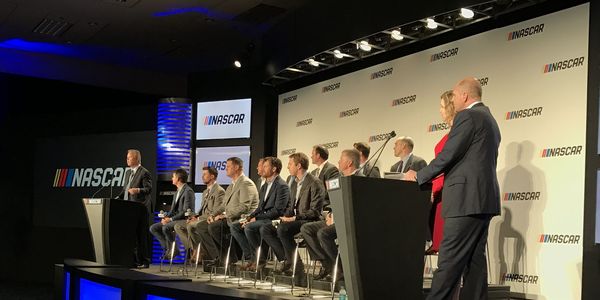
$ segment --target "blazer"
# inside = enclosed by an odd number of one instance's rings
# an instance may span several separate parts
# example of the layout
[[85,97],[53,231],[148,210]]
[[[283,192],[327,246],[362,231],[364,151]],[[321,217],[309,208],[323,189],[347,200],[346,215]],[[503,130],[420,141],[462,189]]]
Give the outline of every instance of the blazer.
[[206,190],[202,194],[202,203],[201,207],[198,212],[198,218],[200,221],[208,219],[209,216],[215,216],[215,212],[222,206],[223,199],[225,194],[225,190],[218,183],[214,183],[210,191]]
[[227,222],[230,223],[239,220],[242,214],[248,214],[253,211],[258,207],[258,191],[253,181],[242,173],[234,183],[229,185],[225,191],[225,194],[223,198],[223,203],[215,213],[216,216],[224,212],[227,218]]
[[[150,173],[147,169],[140,165],[134,175],[128,188],[139,188],[140,192],[134,195],[129,193],[128,200],[140,202],[144,203],[144,204],[150,212],[152,205],[151,201],[152,183],[152,179]],[[132,169],[125,172],[125,179],[123,189],[117,197],[117,199],[124,199],[124,195],[127,191],[125,190],[128,185],[130,176]]]
[[[283,215],[287,206],[290,201],[290,189],[286,182],[278,175],[274,179],[268,194],[269,195],[265,195],[262,190],[259,193],[259,200],[258,207],[251,213],[249,217],[254,217],[258,220],[262,219],[271,220],[276,219]],[[262,187],[266,190],[268,183],[267,181]]]
[[425,184],[444,172],[445,176],[442,192],[443,205],[442,212],[443,217],[453,217],[479,214],[500,215],[500,197],[496,172],[498,149],[501,137],[497,123],[486,106],[479,102],[471,108],[458,112],[454,119],[453,125],[448,135],[448,139],[439,155],[426,167],[417,173],[418,184]]
[[188,184],[184,184],[181,189],[181,191],[177,199],[177,192],[173,197],[173,201],[174,205],[172,204],[171,210],[165,215],[174,220],[181,220],[186,218],[185,215],[187,208],[194,212],[195,199],[195,195],[193,190]]
[[363,176],[367,176],[373,178],[381,178],[381,176],[379,168],[376,166],[372,166],[371,163],[367,163],[361,170],[360,172]]
[[291,199],[290,204],[287,209],[285,215],[289,217],[296,216],[296,220],[319,220],[324,201],[325,189],[323,185],[319,179],[308,172],[304,177],[297,200],[296,198],[297,190],[297,184],[292,185],[291,190]]
[[[409,170],[418,171],[422,169],[427,166],[427,162],[423,159],[413,154],[412,153],[406,163],[406,165],[403,165],[402,170],[399,171],[401,172],[405,172]],[[398,168],[401,162],[402,161],[399,161],[393,165],[390,169],[390,172],[398,172]]]
[[[324,201],[323,206],[326,207],[330,205],[330,203],[329,196],[325,187],[327,181],[336,178],[340,176],[340,174],[338,168],[334,165],[331,163],[327,162],[323,165],[323,168],[320,172],[318,176],[319,180],[321,180],[324,188]],[[309,173],[315,176],[316,176],[316,169]]]

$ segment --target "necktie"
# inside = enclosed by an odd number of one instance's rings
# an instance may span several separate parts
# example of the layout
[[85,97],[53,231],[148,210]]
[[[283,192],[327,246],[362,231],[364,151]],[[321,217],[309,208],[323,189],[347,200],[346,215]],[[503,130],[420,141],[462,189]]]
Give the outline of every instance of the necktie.
[[267,199],[265,199],[267,195],[266,194],[267,189],[268,185],[268,184],[266,181],[262,186],[260,192],[261,197],[262,196],[263,205],[264,205],[264,201]]
[[403,162],[402,159],[399,163],[397,170],[397,172],[402,172],[403,168]]
[[318,169],[315,169],[315,176],[318,177],[319,177],[320,173],[320,168],[316,168]]
[[134,171],[132,170],[131,169],[129,179],[125,188],[124,195],[124,200],[129,200],[129,191],[131,184],[131,182],[134,176]]

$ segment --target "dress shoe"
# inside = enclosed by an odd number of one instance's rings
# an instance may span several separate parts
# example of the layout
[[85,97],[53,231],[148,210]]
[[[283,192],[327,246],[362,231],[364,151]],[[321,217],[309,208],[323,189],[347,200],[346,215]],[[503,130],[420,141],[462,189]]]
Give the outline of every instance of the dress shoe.
[[324,268],[321,268],[319,273],[312,279],[315,280],[325,280],[330,273],[330,271]]
[[244,264],[239,268],[242,271],[252,271],[252,268],[255,267],[254,263],[250,262],[248,262]]
[[137,264],[136,267],[138,269],[145,269],[149,268],[149,264],[148,263],[145,263],[141,264]]

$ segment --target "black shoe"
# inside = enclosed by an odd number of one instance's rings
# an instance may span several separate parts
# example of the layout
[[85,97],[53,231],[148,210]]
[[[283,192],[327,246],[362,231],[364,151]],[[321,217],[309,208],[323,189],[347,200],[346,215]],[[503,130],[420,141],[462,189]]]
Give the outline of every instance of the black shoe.
[[137,264],[136,267],[138,269],[145,269],[149,268],[149,264],[148,263],[145,263],[141,264]]
[[325,280],[330,273],[330,271],[325,268],[321,268],[319,273],[312,279],[315,280]]

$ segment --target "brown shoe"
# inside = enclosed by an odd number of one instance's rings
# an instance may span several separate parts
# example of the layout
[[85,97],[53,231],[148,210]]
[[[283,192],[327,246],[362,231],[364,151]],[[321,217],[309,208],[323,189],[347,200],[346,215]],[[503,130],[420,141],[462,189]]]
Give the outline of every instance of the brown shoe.
[[242,271],[248,271],[254,264],[251,262],[247,262],[246,264],[242,265],[239,269]]

